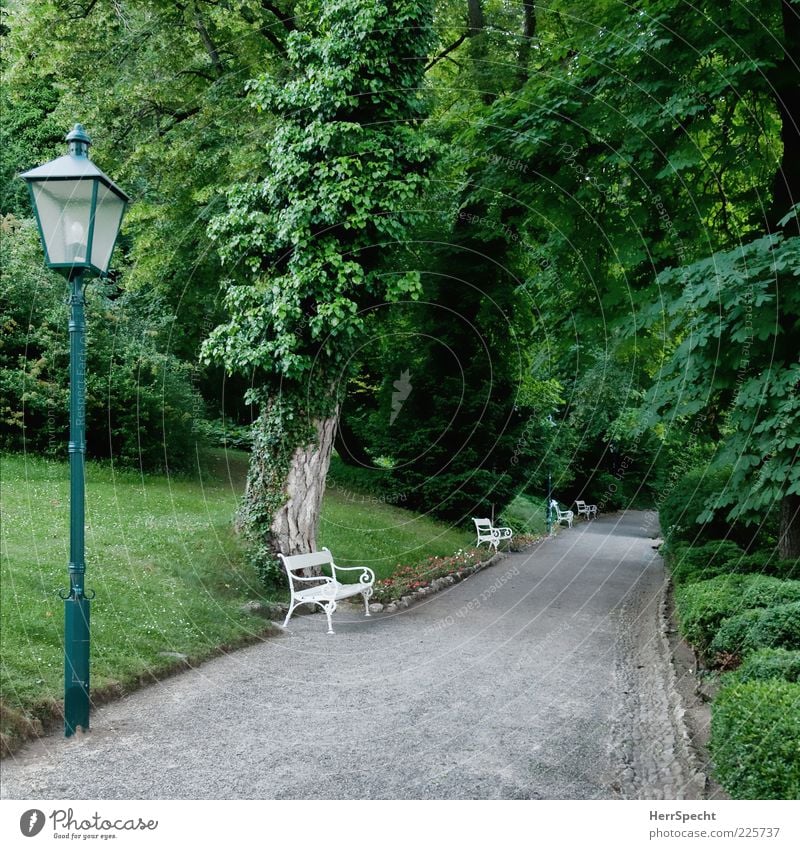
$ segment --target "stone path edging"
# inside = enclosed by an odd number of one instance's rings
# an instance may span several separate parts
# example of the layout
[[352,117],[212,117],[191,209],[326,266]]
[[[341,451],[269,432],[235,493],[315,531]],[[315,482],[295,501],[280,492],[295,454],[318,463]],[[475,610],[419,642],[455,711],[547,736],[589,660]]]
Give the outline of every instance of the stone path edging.
[[[496,552],[492,557],[461,569],[448,575],[432,580],[427,586],[393,599],[385,604],[377,602],[370,604],[370,613],[394,613],[460,582],[481,571],[494,565],[504,559],[510,554],[514,554],[529,550],[535,546],[540,545],[548,537],[540,537],[518,551],[505,550],[501,552]],[[347,601],[351,603],[360,605],[360,602]]]

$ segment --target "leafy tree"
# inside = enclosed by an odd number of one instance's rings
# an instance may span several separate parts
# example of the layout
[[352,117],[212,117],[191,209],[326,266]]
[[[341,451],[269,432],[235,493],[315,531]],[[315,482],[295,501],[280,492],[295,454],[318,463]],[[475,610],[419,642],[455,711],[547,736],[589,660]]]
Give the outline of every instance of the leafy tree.
[[[690,266],[663,271],[658,280],[667,301],[668,333],[683,340],[664,365],[646,400],[645,407],[654,421],[689,420],[721,410],[717,425],[721,442],[711,467],[733,469],[724,490],[715,496],[699,519],[709,521],[715,507],[729,507],[728,518],[762,522],[777,505],[781,512],[779,543],[782,558],[800,556],[800,537],[797,515],[800,504],[800,359],[800,238],[775,233],[756,239],[733,250],[717,253]],[[661,321],[660,311],[653,319]]]
[[[7,98],[13,103],[9,118],[25,130],[4,129],[12,142],[25,145],[25,155],[15,153],[8,161],[9,170],[26,167],[63,152],[63,134],[78,118],[91,131],[95,158],[135,200],[124,220],[120,249],[129,260],[123,284],[126,290],[155,290],[173,315],[171,346],[180,356],[196,360],[200,343],[223,316],[218,297],[221,264],[206,235],[206,228],[225,187],[248,169],[269,125],[247,104],[245,82],[259,72],[280,67],[292,11],[276,14],[277,6],[252,0],[180,0],[96,0],[84,3],[73,0],[19,0],[9,8],[5,41]],[[48,149],[45,144],[55,133],[58,144]],[[17,181],[12,180],[10,188],[17,198]]]
[[[195,468],[206,407],[194,389],[190,367],[168,352],[169,322],[159,318],[164,306],[142,293],[123,293],[113,284],[94,281],[87,288],[87,393],[86,404],[87,450],[90,456],[110,459],[147,470],[190,470]],[[0,313],[0,448],[67,457],[69,349],[65,278],[45,268],[35,223],[8,216],[0,218],[0,266],[3,270],[4,290]]]
[[286,76],[263,75],[248,86],[255,109],[274,116],[275,123],[255,178],[235,185],[228,194],[228,210],[215,218],[210,231],[230,272],[225,300],[230,320],[215,330],[206,347],[207,357],[223,362],[228,371],[254,375],[251,397],[260,407],[241,522],[256,544],[259,556],[314,550],[320,503],[338,418],[339,392],[355,344],[370,321],[372,310],[386,301],[415,297],[419,289],[418,273],[406,270],[408,257],[386,262],[394,246],[404,242],[414,221],[418,196],[433,155],[433,146],[417,127],[426,110],[421,88],[425,61],[432,38],[430,4],[413,0],[338,0],[312,7],[318,16],[286,37]]

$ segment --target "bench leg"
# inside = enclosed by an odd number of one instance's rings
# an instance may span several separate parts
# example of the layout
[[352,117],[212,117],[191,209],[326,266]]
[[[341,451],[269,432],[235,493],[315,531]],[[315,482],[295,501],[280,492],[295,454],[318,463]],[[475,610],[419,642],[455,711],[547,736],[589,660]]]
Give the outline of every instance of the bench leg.
[[328,634],[334,634],[331,618],[333,613],[336,609],[336,601],[331,601],[326,604],[322,605],[326,615],[328,624]]
[[290,619],[295,608],[295,605],[290,605],[290,606],[284,621],[283,626],[285,628],[286,628]]
[[362,596],[364,600],[365,606],[365,616],[370,617],[371,615],[369,611],[369,600],[371,596],[373,591],[371,587],[369,587],[362,592]]

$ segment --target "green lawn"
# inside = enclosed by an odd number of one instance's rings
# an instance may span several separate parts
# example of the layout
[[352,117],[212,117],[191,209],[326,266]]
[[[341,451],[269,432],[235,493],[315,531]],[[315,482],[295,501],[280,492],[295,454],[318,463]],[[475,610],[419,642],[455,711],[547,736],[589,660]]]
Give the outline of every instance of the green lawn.
[[332,488],[327,490],[323,507],[318,544],[331,550],[338,565],[366,565],[374,570],[378,579],[389,577],[399,565],[414,565],[431,556],[445,556],[474,545],[475,533],[466,527],[455,528],[399,507],[378,502],[369,494],[359,495],[352,492],[346,493]]
[[544,534],[546,530],[546,497],[538,498],[527,495],[518,495],[502,512],[498,522],[506,523],[516,531],[527,534],[536,535]]
[[[203,480],[147,475],[112,469],[108,464],[87,464],[87,588],[97,591],[92,606],[92,690],[128,688],[144,676],[163,671],[175,664],[175,658],[163,653],[178,652],[196,660],[213,654],[219,647],[240,643],[264,633],[265,622],[241,611],[243,602],[264,597],[263,589],[231,530],[231,518],[243,486],[246,454],[217,452],[210,476]],[[0,458],[2,525],[0,532],[2,563],[2,594],[0,601],[2,624],[2,731],[7,734],[25,715],[49,717],[62,694],[63,606],[57,592],[67,586],[68,536],[68,465],[31,456],[8,455]],[[342,565],[366,564],[385,578],[399,565],[414,565],[433,555],[448,555],[474,541],[470,528],[455,529],[347,488],[331,487],[325,498],[319,544],[328,546]]]

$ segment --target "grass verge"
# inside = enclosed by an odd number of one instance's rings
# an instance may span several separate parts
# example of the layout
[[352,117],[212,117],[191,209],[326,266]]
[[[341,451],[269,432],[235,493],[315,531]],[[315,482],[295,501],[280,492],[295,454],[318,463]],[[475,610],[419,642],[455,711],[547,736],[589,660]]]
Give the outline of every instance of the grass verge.
[[[241,451],[216,452],[203,479],[139,474],[93,463],[87,464],[87,588],[97,591],[92,606],[92,691],[94,700],[127,691],[146,681],[264,636],[271,626],[241,609],[247,601],[267,598],[255,570],[247,561],[230,523],[243,486],[248,456]],[[63,604],[57,594],[67,583],[69,507],[67,464],[31,456],[7,455],[0,458],[2,525],[0,529],[2,652],[0,671],[0,740],[4,752],[60,715],[63,686]],[[475,538],[469,528],[455,528],[393,505],[353,487],[331,486],[324,501],[319,544],[329,546],[340,565],[369,565],[381,580],[404,568],[469,548]]]

